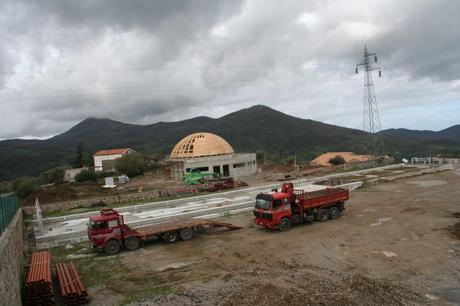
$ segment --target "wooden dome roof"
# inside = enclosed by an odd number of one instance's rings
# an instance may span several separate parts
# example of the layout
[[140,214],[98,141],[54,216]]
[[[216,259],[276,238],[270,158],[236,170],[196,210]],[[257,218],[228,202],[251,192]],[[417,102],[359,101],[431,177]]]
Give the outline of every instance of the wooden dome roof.
[[173,149],[170,156],[171,159],[191,158],[198,157],[213,156],[218,155],[233,154],[234,151],[230,144],[221,137],[211,133],[199,132],[200,133],[195,133],[188,136],[179,141]]

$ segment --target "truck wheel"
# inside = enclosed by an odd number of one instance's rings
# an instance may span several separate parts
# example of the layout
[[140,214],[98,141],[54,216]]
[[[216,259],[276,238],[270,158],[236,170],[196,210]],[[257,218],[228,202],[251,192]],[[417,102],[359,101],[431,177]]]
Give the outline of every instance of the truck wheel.
[[291,221],[287,218],[283,218],[280,223],[279,226],[279,230],[282,232],[287,231],[291,229]]
[[322,222],[326,221],[329,217],[329,210],[327,209],[320,209],[318,213],[317,213],[315,217],[316,221]]
[[113,239],[108,241],[107,241],[104,246],[104,250],[107,255],[113,255],[117,254],[120,250],[121,246],[119,242],[117,240]]
[[170,231],[166,233],[162,236],[163,241],[167,243],[172,243],[177,241],[179,237],[177,231]]
[[330,206],[329,213],[330,219],[335,219],[339,217],[340,213],[340,211],[338,207],[336,206],[332,206],[331,208]]
[[125,248],[128,250],[135,250],[139,248],[140,244],[140,239],[138,237],[132,236],[134,237],[128,237],[125,241]]
[[190,240],[193,236],[193,230],[190,228],[184,228],[180,230],[179,235],[182,240],[187,241],[185,240]]

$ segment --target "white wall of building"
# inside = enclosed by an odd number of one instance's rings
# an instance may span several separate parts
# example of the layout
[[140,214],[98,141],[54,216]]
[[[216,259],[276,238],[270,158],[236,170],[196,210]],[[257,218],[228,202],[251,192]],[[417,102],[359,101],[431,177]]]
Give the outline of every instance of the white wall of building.
[[[236,178],[252,175],[257,173],[257,169],[256,154],[252,153],[248,153],[244,154],[231,154],[214,156],[185,159],[180,160],[183,164],[182,172],[184,173],[194,168],[198,168],[203,172],[218,172],[224,176],[230,176]],[[174,179],[181,179],[181,176],[173,175]]]
[[120,154],[115,154],[111,155],[103,155],[93,156],[94,160],[94,167],[96,172],[101,171],[103,171],[102,161],[107,160],[114,160],[122,157],[124,155]]

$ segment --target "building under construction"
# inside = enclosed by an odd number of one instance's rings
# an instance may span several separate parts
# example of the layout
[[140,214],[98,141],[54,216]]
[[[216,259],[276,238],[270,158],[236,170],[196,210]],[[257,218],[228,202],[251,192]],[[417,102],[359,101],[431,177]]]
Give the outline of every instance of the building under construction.
[[175,180],[181,180],[186,172],[190,172],[193,169],[197,169],[203,172],[210,172],[217,173],[223,176],[240,177],[257,173],[256,153],[244,153],[236,154],[228,142],[219,136],[211,133],[200,132],[189,135],[178,142],[171,152],[170,157],[165,163],[166,172],[166,176]]

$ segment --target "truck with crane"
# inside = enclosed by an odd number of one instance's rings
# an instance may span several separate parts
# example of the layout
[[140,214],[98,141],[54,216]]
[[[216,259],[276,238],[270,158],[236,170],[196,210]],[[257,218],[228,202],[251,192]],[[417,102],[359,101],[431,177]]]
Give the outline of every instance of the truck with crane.
[[241,229],[241,227],[228,223],[205,219],[178,220],[132,228],[124,222],[124,217],[115,210],[110,208],[100,210],[100,213],[90,217],[88,227],[88,238],[92,248],[101,249],[108,255],[113,255],[118,253],[123,248],[127,250],[135,250],[140,247],[142,242],[160,239],[167,243],[172,243],[181,240],[189,240],[198,232],[205,230],[211,231],[215,228],[227,228],[231,230]]
[[278,229],[283,232],[291,229],[292,225],[310,222],[314,220],[321,222],[331,219],[335,219],[339,217],[345,209],[345,203],[349,198],[349,193],[347,189],[341,188],[327,188],[315,191],[309,192],[294,189],[293,183],[283,183],[280,193],[275,189],[270,192],[257,194],[254,212],[254,221],[256,224],[269,229]]

